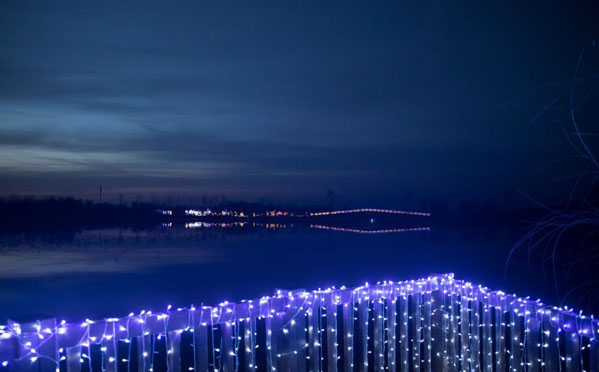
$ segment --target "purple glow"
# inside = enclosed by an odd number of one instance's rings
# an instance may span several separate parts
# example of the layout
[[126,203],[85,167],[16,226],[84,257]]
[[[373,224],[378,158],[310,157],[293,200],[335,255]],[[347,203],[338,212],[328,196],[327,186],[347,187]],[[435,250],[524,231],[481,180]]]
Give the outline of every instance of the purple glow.
[[[532,371],[545,365],[545,370],[555,370],[565,362],[568,369],[576,370],[585,363],[599,363],[599,346],[594,330],[599,328],[596,320],[565,308],[551,307],[535,301],[454,279],[452,273],[415,280],[400,282],[389,281],[350,289],[333,287],[309,292],[278,291],[274,296],[236,303],[226,301],[214,307],[208,306],[172,309],[170,304],[166,313],[141,312],[120,318],[110,318],[57,325],[54,319],[22,324],[12,322],[0,328],[0,359],[5,366],[39,363],[49,364],[55,371],[61,358],[70,366],[91,358],[92,352],[82,353],[92,345],[100,345],[105,362],[114,363],[117,341],[129,343],[136,337],[141,348],[138,363],[146,363],[149,371],[155,351],[144,340],[166,338],[169,370],[180,371],[181,332],[193,331],[197,370],[205,370],[207,353],[212,353],[224,371],[239,361],[239,353],[245,353],[245,371],[255,370],[255,351],[264,347],[270,371],[287,371],[290,365],[305,366],[305,360],[353,361],[357,345],[362,345],[357,359],[369,363],[364,347],[375,356],[375,370],[397,370],[397,366],[418,365],[422,368],[479,369],[492,363],[505,370],[523,370],[525,365]],[[265,322],[265,345],[258,343],[256,322]],[[209,349],[206,336],[220,333],[223,341]],[[343,329],[338,329],[337,317],[343,317]],[[336,344],[337,334],[343,335],[343,345]],[[322,342],[327,342],[327,354],[323,354]],[[560,345],[560,339],[567,344],[566,353]],[[369,341],[367,334],[373,334],[374,339]],[[410,349],[413,360],[407,360]],[[246,348],[240,348],[241,338]],[[421,354],[421,342],[426,346]],[[590,347],[590,353],[581,352]]]

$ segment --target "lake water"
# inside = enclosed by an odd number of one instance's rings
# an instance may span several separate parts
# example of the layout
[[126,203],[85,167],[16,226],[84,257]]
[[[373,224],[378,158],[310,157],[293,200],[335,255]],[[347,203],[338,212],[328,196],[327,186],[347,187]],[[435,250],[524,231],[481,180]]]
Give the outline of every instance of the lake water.
[[518,255],[505,272],[505,263],[508,252],[519,233],[511,228],[496,226],[484,229],[432,226],[430,231],[417,231],[380,234],[363,234],[315,229],[305,226],[283,228],[199,226],[192,229],[179,224],[136,230],[125,228],[39,234],[13,234],[0,237],[0,324],[8,317],[45,314],[68,320],[122,315],[143,310],[164,311],[168,305],[181,306],[217,303],[224,300],[232,301],[272,294],[275,289],[312,289],[334,285],[356,286],[367,282],[413,279],[433,273],[453,272],[457,277],[493,288],[542,299],[547,303],[556,303],[552,279],[544,279],[534,264],[529,265],[526,255]]

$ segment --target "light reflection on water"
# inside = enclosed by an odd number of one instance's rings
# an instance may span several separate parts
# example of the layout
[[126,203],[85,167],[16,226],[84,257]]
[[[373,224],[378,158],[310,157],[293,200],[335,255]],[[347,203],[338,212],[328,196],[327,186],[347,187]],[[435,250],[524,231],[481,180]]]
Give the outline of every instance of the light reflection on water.
[[193,233],[179,229],[155,229],[147,231],[134,231],[130,229],[107,229],[78,232],[68,241],[45,242],[41,240],[36,240],[6,247],[0,258],[0,277],[26,277],[59,275],[67,273],[89,273],[134,272],[145,270],[150,270],[154,267],[187,262],[207,262],[222,259],[222,253],[207,246],[198,247]]
[[513,232],[498,227],[484,231],[451,229],[433,226],[431,230],[378,234],[358,234],[342,231],[312,229],[307,226],[198,226],[191,228],[176,224],[170,227],[156,227],[142,230],[124,229],[109,229],[34,236],[0,237],[0,323],[10,316],[43,313],[70,319],[119,315],[144,309],[162,310],[169,303],[181,306],[250,298],[272,293],[275,288],[306,289],[336,285],[354,286],[369,281],[409,279],[441,272],[455,272],[457,277],[520,294],[542,297],[548,302],[552,301],[550,287],[537,273],[527,269],[525,260],[511,267],[509,277],[504,278],[504,261],[513,240]]
[[[133,230],[129,228],[82,231],[66,237],[48,240],[48,237],[33,237],[33,240],[15,240],[2,242],[3,251],[0,261],[0,277],[9,278],[60,275],[66,273],[89,273],[132,272],[152,270],[156,266],[194,263],[205,263],[230,259],[229,242],[239,239],[261,239],[268,231],[294,229],[294,224],[231,222],[214,222],[194,221],[175,226],[171,223],[164,223],[159,227],[146,230]],[[390,233],[429,231],[429,227],[385,229],[368,230],[319,225],[307,225],[313,229],[321,229],[357,233],[383,234]]]

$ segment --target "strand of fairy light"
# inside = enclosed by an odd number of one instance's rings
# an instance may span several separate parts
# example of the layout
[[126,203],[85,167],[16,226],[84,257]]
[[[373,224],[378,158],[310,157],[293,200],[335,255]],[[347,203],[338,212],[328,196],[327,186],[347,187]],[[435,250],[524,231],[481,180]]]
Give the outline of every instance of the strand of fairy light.
[[309,216],[322,216],[343,214],[358,213],[376,213],[399,214],[405,215],[426,216],[430,216],[430,213],[426,212],[409,211],[397,210],[384,209],[370,208],[364,208],[360,209],[340,210],[335,211],[315,212],[309,213]]
[[398,232],[412,232],[425,231],[429,231],[432,229],[429,227],[416,227],[406,228],[384,229],[373,230],[359,229],[347,228],[331,226],[321,225],[317,225],[311,224],[310,227],[311,228],[326,230],[345,232],[349,232],[363,234],[382,234]]
[[[521,352],[521,357],[524,358],[524,353],[526,350],[526,345],[527,339],[531,331],[528,325],[530,322],[530,317],[528,317],[528,309],[523,312],[525,328],[524,326],[524,337],[521,341],[517,339],[517,335],[514,341],[519,341],[522,353]],[[89,340],[91,337],[89,333],[90,331],[90,325],[94,323],[92,320],[87,320],[80,325],[87,328],[83,334],[82,338],[79,343],[79,346],[89,348]],[[212,308],[211,314],[215,316],[211,316],[211,321],[212,325],[211,329],[212,337],[214,337],[214,333],[216,329],[214,326],[214,318],[218,316],[217,322],[221,319],[223,307],[218,307],[216,308]],[[579,342],[583,342],[583,335],[589,333],[589,329],[582,329],[582,325],[575,324],[578,331],[572,334],[572,337],[579,338]],[[104,339],[110,340],[115,337],[116,329],[116,322],[120,319],[107,319],[108,323],[106,324],[111,324],[113,328],[112,335],[105,334],[101,337]],[[44,355],[38,355],[36,349],[31,347],[28,354],[21,358],[29,357],[33,363],[40,357],[51,359]],[[478,328],[487,326],[487,324],[480,322],[480,316],[478,311],[475,311],[474,315],[475,319],[474,325],[471,324],[471,327],[476,327]],[[531,302],[527,300],[517,299],[520,308],[524,307],[524,308],[528,305],[537,303],[539,302]],[[426,320],[420,315],[421,319],[420,318],[421,323],[416,332],[420,342],[423,328],[422,323]],[[129,332],[129,323],[133,315],[131,313],[128,318],[126,318],[127,323],[127,327],[123,327],[122,325],[119,325],[121,331],[127,331],[127,335]],[[214,354],[213,359],[216,369],[216,364],[217,358],[219,363],[219,367],[221,367],[222,361],[222,355],[218,349],[219,353],[219,359]],[[475,328],[474,332],[469,332],[469,338],[471,341],[473,337],[477,341],[478,341],[478,333]],[[422,307],[430,303],[424,303],[420,300],[419,303],[418,313],[422,314]],[[585,318],[582,314],[578,314],[575,318],[576,323],[580,322]],[[168,324],[169,313],[165,314],[159,314],[158,317],[163,317],[167,319],[163,324]],[[591,323],[591,334],[594,335],[595,329],[594,318]],[[482,287],[478,287],[478,293],[486,293],[486,289]],[[41,329],[38,329],[38,333],[40,337],[40,339],[44,339],[44,337]],[[417,286],[418,286],[421,291],[424,282],[418,282]],[[476,301],[477,307],[480,302],[475,298],[470,298],[469,301]],[[271,302],[269,301],[270,297],[266,297],[266,304],[270,307]],[[61,328],[58,329],[57,333],[61,333],[60,329],[64,329],[64,322],[61,323]],[[520,316],[518,313],[518,308],[515,308],[513,311],[516,316]],[[269,318],[273,318],[272,311],[269,310],[268,315]],[[322,311],[322,318],[326,318],[326,311]],[[568,328],[572,326],[568,324],[564,324],[564,328]],[[167,332],[167,326],[165,326],[165,336],[168,337]],[[47,329],[43,331],[51,334],[52,331]],[[83,359],[81,357],[82,363],[84,358],[89,359],[89,356],[85,355]],[[156,336],[160,340],[162,335],[161,333]],[[24,344],[25,350],[31,345]],[[108,362],[111,363],[116,361],[114,359],[110,360],[109,358]],[[488,310],[488,305],[483,304],[484,308]],[[419,292],[417,294],[420,298],[423,292]],[[325,331],[325,329],[319,329],[319,333]],[[472,313],[472,310],[469,306],[468,312]],[[279,298],[283,295],[279,294],[275,298]],[[321,295],[321,303],[325,300]],[[38,348],[43,345],[44,341],[42,341],[41,345],[38,345]],[[565,310],[557,308],[557,311],[563,311]],[[519,365],[521,365],[525,361],[521,360]],[[214,309],[220,314],[213,313]],[[323,309],[326,309],[325,305],[320,307]],[[476,342],[477,347],[482,344]],[[333,290],[334,292],[334,288],[325,291],[325,292]],[[558,331],[558,341],[559,339],[559,334],[562,331]],[[124,342],[130,341],[127,337]],[[468,287],[469,283],[466,283],[464,286]],[[517,363],[514,367],[515,371],[517,368]],[[315,297],[317,292],[312,292]],[[371,311],[369,305],[368,307],[369,312]],[[166,310],[170,312],[170,307]],[[329,329],[333,332],[334,332],[334,329]],[[123,360],[123,362],[128,362],[127,360]],[[59,359],[63,360],[64,356]],[[338,304],[337,299],[335,304]],[[149,311],[146,316],[150,314]],[[352,296],[352,302],[354,299]],[[513,322],[512,325],[516,325]],[[6,327],[2,328],[6,330]],[[593,335],[593,340],[595,339]],[[581,359],[583,357],[580,355]],[[476,363],[478,361],[473,361]],[[474,337],[471,335],[474,334]],[[310,295],[306,295],[306,297]],[[168,364],[168,357],[167,362]]]

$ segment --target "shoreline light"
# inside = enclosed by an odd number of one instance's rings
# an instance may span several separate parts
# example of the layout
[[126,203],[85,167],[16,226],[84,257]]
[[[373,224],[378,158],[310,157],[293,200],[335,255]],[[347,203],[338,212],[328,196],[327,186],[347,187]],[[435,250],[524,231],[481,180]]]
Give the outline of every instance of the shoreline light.
[[318,216],[337,215],[341,214],[362,213],[375,213],[398,214],[404,215],[423,216],[431,216],[430,212],[409,211],[397,210],[386,209],[368,208],[363,208],[359,209],[353,209],[332,211],[318,212],[309,213],[309,216]]

